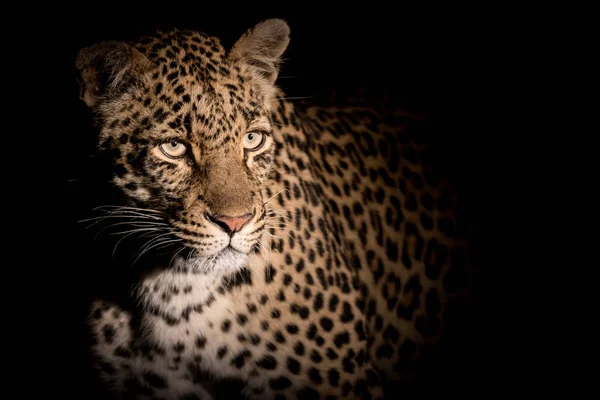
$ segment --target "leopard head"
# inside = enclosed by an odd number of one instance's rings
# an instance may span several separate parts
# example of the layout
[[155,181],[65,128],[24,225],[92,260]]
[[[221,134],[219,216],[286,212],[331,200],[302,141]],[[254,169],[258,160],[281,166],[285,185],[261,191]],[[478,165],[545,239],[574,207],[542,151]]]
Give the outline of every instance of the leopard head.
[[114,172],[112,181],[128,200],[128,208],[156,219],[165,229],[164,235],[187,251],[187,259],[196,270],[236,269],[245,263],[247,256],[258,244],[267,220],[262,188],[273,161],[275,143],[272,136],[271,108],[275,98],[277,77],[281,56],[289,43],[289,27],[283,20],[274,19],[261,22],[241,36],[229,51],[225,51],[218,39],[197,32],[178,30],[158,33],[131,43],[112,41],[101,42],[81,50],[77,57],[76,66],[80,73],[80,97],[93,111],[99,132],[99,150],[108,155]]

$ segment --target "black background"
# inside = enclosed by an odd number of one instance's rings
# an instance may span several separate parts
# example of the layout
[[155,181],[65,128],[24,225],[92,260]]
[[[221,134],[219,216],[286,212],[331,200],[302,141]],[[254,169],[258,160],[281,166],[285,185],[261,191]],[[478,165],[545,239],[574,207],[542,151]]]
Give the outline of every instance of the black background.
[[[90,180],[94,167],[92,155],[95,138],[87,108],[78,98],[74,60],[79,49],[101,40],[129,40],[156,28],[173,26],[196,29],[220,37],[227,49],[249,28],[263,19],[275,17],[285,19],[291,27],[291,42],[285,54],[278,84],[289,97],[307,97],[315,101],[326,101],[333,89],[340,95],[357,92],[357,88],[376,93],[386,88],[403,108],[427,114],[431,125],[432,141],[449,174],[463,195],[469,233],[475,253],[474,278],[474,314],[471,325],[465,326],[465,339],[447,352],[447,357],[419,382],[427,393],[465,394],[477,392],[473,383],[488,379],[489,361],[486,355],[492,346],[481,323],[485,315],[481,306],[479,273],[487,268],[484,255],[488,254],[486,223],[490,214],[487,187],[490,146],[478,127],[480,106],[472,91],[478,68],[484,61],[485,39],[479,38],[474,26],[457,17],[461,11],[440,9],[416,10],[396,4],[386,6],[338,6],[291,3],[284,8],[207,4],[188,5],[162,3],[157,10],[145,5],[143,11],[93,10],[77,13],[66,39],[67,49],[65,63],[70,69],[66,86],[70,129],[66,133],[71,155],[66,165],[67,195],[67,234],[63,241],[71,245],[65,268],[67,274],[77,277],[79,284],[71,288],[69,308],[76,328],[69,332],[76,358],[70,376],[76,377],[85,367],[85,357],[81,357],[83,345],[79,323],[84,313],[97,261],[87,260],[90,246],[77,220],[85,216],[90,204]],[[56,390],[89,395],[84,387],[90,383],[83,378],[73,380]],[[480,16],[479,23],[485,25],[485,18]]]

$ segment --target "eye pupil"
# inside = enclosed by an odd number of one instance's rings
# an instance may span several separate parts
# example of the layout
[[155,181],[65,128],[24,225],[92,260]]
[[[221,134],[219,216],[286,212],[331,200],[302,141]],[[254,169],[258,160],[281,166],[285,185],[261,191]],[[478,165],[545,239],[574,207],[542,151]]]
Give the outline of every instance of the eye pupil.
[[171,143],[172,148],[173,147],[177,147],[178,143],[179,142],[173,141]]
[[249,133],[251,134],[248,134],[248,138],[251,142],[252,141],[254,137],[253,134]]

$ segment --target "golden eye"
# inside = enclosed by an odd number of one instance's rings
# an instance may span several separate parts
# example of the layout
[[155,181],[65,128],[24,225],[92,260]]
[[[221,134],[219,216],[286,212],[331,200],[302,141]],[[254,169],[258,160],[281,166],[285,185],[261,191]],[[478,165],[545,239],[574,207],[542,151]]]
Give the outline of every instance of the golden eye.
[[173,139],[172,141],[164,143],[159,146],[160,150],[168,157],[173,158],[180,158],[185,154],[186,150],[186,146],[178,141]]
[[259,132],[249,132],[244,136],[243,141],[244,148],[247,150],[254,151],[259,149],[264,143],[265,135]]

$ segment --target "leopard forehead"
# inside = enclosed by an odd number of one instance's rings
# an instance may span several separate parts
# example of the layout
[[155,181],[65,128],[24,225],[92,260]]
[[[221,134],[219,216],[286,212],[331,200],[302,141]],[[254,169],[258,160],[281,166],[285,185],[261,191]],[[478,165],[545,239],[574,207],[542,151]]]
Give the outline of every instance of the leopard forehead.
[[144,37],[131,45],[151,61],[153,66],[143,77],[138,85],[124,95],[106,103],[101,108],[106,120],[101,138],[105,140],[111,137],[118,139],[121,144],[132,141],[159,139],[173,131],[183,133],[189,141],[195,141],[206,150],[220,149],[233,139],[238,138],[254,125],[263,130],[269,130],[270,112],[267,95],[255,81],[251,73],[227,58],[225,52],[218,39],[196,32],[174,30],[169,32]]

